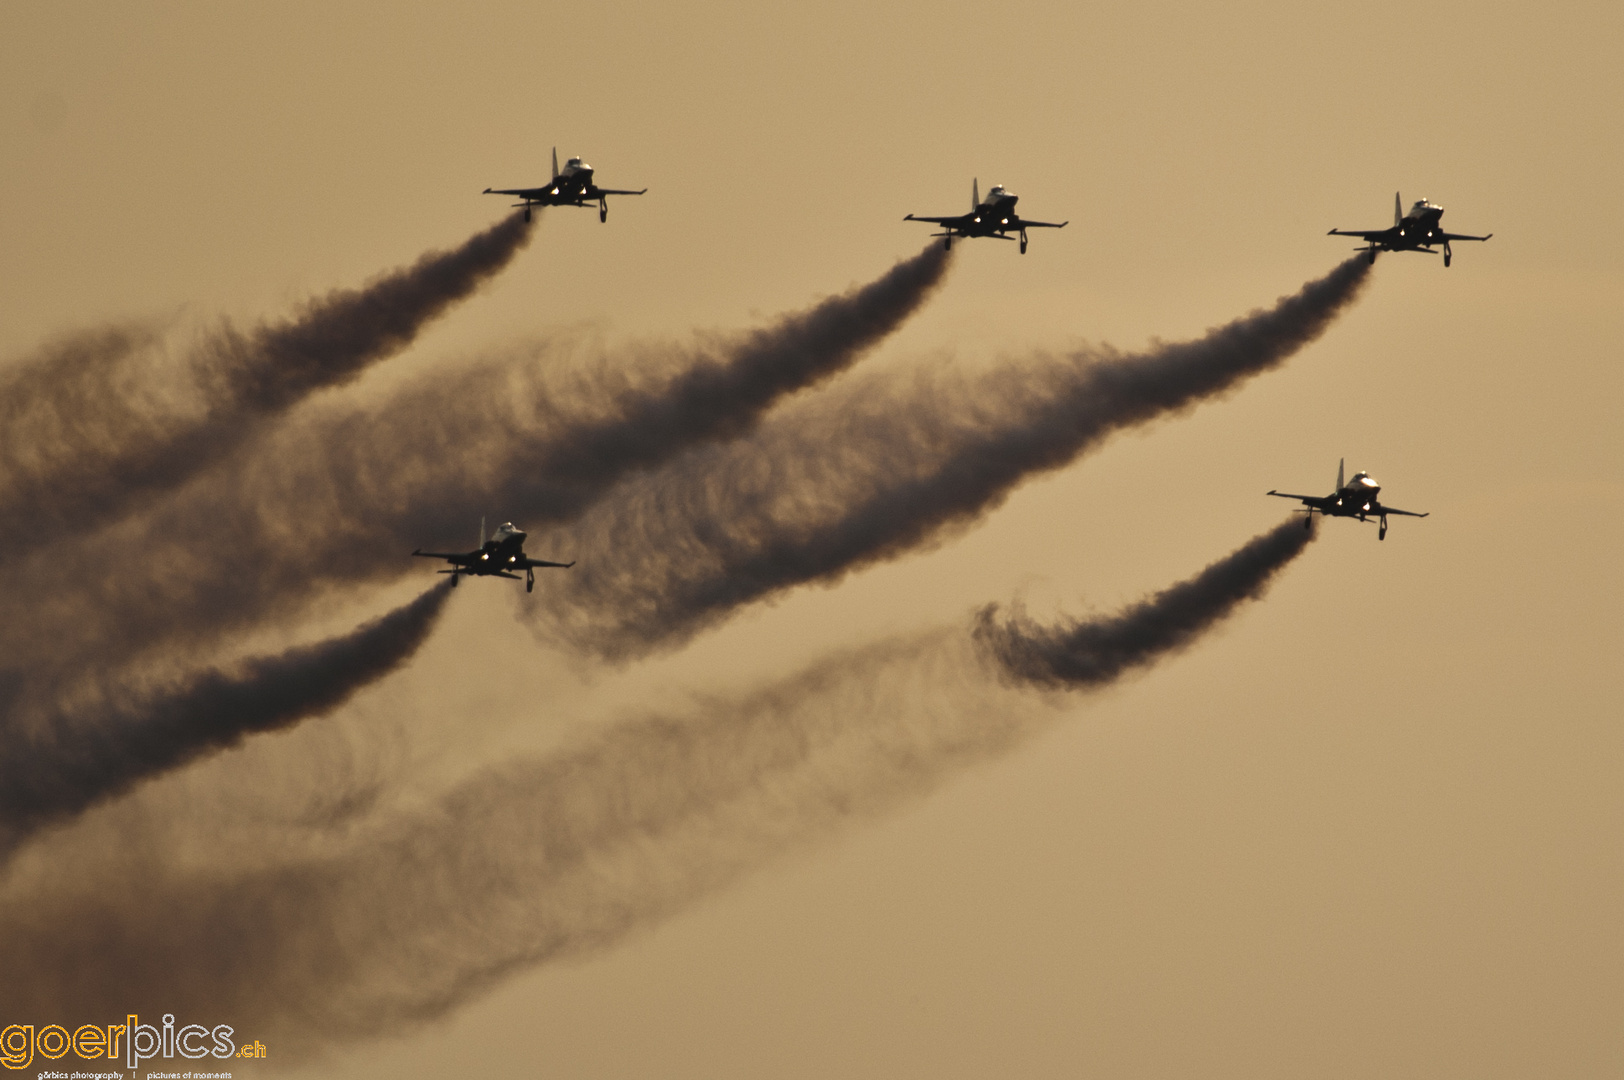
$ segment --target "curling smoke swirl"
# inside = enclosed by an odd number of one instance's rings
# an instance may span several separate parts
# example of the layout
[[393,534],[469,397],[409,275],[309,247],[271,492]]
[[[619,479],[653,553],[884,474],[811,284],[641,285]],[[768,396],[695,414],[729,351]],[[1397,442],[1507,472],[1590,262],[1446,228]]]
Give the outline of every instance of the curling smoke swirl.
[[[979,615],[973,632],[934,630],[831,658],[751,695],[705,701],[686,713],[634,718],[540,760],[510,763],[473,777],[427,811],[404,813],[342,852],[228,874],[143,861],[133,880],[114,852],[100,871],[119,886],[100,890],[76,871],[0,898],[0,955],[32,979],[0,987],[0,1011],[79,1015],[164,1010],[230,1015],[293,1058],[353,1039],[392,1033],[457,1007],[519,969],[610,947],[799,845],[815,842],[931,789],[966,767],[998,757],[1055,721],[1051,698],[1020,692],[1025,684],[1098,686],[1187,646],[1252,598],[1304,547],[1308,534],[1293,521],[1116,617],[1050,629]],[[1082,669],[1060,657],[1067,651],[1111,658]]]
[[938,542],[996,509],[1022,481],[1068,464],[1116,431],[1185,409],[1234,389],[1243,380],[1278,366],[1321,334],[1356,297],[1367,278],[1368,263],[1353,258],[1275,305],[1214,329],[1198,340],[1162,345],[1136,356],[1096,350],[1008,365],[977,381],[871,379],[804,403],[767,423],[749,442],[696,453],[614,492],[557,539],[594,557],[535,607],[539,631],[613,660],[679,644],[745,605],[805,583],[834,581],[854,569]]
[[[435,547],[470,535],[473,523],[494,508],[532,530],[573,517],[621,478],[698,444],[741,436],[780,398],[848,367],[919,307],[943,278],[950,256],[933,244],[879,278],[751,333],[705,339],[696,347],[653,345],[642,350],[642,376],[600,370],[559,388],[536,367],[495,362],[458,375],[450,394],[440,378],[410,386],[377,411],[357,412],[334,408],[289,424],[146,513],[92,538],[71,539],[0,580],[36,616],[32,628],[0,625],[0,652],[11,665],[62,663],[70,659],[58,643],[41,653],[40,629],[72,626],[57,639],[107,661],[136,647],[211,639],[221,631],[295,615],[322,590],[391,580],[421,568],[402,556],[418,547]],[[563,551],[551,536],[529,542],[537,556],[567,559],[604,553]],[[97,555],[106,549],[140,552],[140,558],[114,565]]]
[[138,782],[188,764],[203,755],[235,745],[250,734],[280,729],[338,708],[365,687],[395,671],[414,656],[438,620],[452,586],[444,580],[413,601],[342,636],[237,663],[228,670],[209,669],[156,689],[139,690],[123,685],[105,686],[96,705],[49,716],[26,732],[12,728],[0,764],[0,856],[33,831],[127,791]]
[[1142,601],[1109,618],[1071,621],[1052,626],[1038,624],[1017,607],[1011,616],[1000,621],[996,605],[982,609],[976,616],[974,635],[978,643],[1000,662],[1009,678],[1045,687],[1083,688],[1111,682],[1130,669],[1183,648],[1242,601],[1259,597],[1276,574],[1316,536],[1312,518],[1304,529],[1295,518],[1262,535],[1196,576]]
[[60,538],[65,530],[84,531],[119,518],[213,464],[254,433],[258,421],[278,415],[313,392],[354,380],[370,365],[407,347],[426,324],[503,269],[533,233],[522,217],[513,214],[449,251],[427,253],[411,266],[383,276],[361,288],[337,290],[309,303],[291,320],[242,332],[227,324],[205,337],[178,366],[162,362],[157,333],[132,326],[81,334],[58,342],[0,374],[0,561],[9,561]]

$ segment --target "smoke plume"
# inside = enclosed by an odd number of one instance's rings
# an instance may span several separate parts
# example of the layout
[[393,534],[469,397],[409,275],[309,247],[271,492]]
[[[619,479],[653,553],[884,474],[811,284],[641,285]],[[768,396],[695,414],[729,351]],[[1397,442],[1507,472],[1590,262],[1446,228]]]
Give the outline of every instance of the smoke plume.
[[[0,987],[0,1012],[73,1017],[156,1011],[226,1019],[277,1047],[281,1059],[356,1038],[393,1033],[457,1007],[523,967],[609,948],[799,845],[815,842],[931,789],[960,770],[996,758],[1054,721],[1053,696],[1020,691],[1030,683],[1095,686],[1188,645],[1254,596],[1307,541],[1293,522],[1247,545],[1185,584],[1165,590],[1113,618],[1047,629],[1022,621],[1000,627],[984,612],[972,632],[936,630],[838,655],[751,695],[702,701],[685,713],[647,716],[618,724],[543,759],[507,764],[472,777],[427,811],[406,812],[340,853],[226,875],[158,861],[144,847],[133,875],[114,851],[105,860],[108,889],[78,871],[0,899],[0,956],[31,978]],[[1056,654],[1068,650],[1109,657],[1080,678]],[[1019,658],[1031,641],[1044,642],[1031,662]]]
[[29,833],[122,793],[142,780],[182,766],[207,753],[233,746],[251,733],[272,731],[334,710],[363,688],[397,669],[417,652],[436,622],[451,588],[444,580],[413,601],[343,636],[238,663],[229,670],[208,670],[158,688],[140,690],[124,685],[104,686],[96,705],[46,717],[27,732],[12,724],[0,762],[0,856]]
[[[949,255],[933,244],[874,281],[750,333],[703,340],[699,346],[648,345],[633,370],[600,368],[555,388],[547,372],[533,365],[495,363],[408,387],[379,409],[362,413],[332,409],[294,421],[142,516],[89,540],[64,545],[17,569],[3,585],[36,613],[31,630],[0,626],[0,653],[11,663],[60,662],[59,644],[39,657],[39,626],[71,624],[74,644],[105,659],[138,643],[209,639],[224,629],[288,615],[325,588],[391,580],[421,567],[404,556],[415,548],[470,544],[477,519],[491,511],[531,528],[569,519],[624,476],[701,443],[739,436],[782,396],[839,372],[893,330],[929,296],[949,265]],[[530,540],[532,554],[562,560],[603,553],[564,550],[550,537]],[[114,564],[98,556],[109,549],[139,554]]]
[[0,560],[8,561],[59,538],[66,529],[84,530],[115,520],[214,463],[253,433],[257,421],[281,413],[316,390],[352,381],[369,365],[407,347],[425,325],[502,269],[528,240],[532,229],[514,214],[451,250],[426,254],[410,267],[390,273],[359,289],[336,290],[309,303],[293,319],[243,332],[227,324],[204,337],[179,364],[165,364],[157,334],[134,327],[91,332],[57,343],[0,376]]
[[559,537],[557,542],[592,556],[534,608],[540,631],[614,660],[677,644],[724,619],[738,607],[804,583],[836,580],[848,571],[937,542],[996,509],[1023,480],[1067,464],[1115,432],[1208,401],[1282,362],[1320,335],[1360,292],[1369,264],[1355,257],[1273,306],[1209,331],[1204,337],[1125,356],[1098,348],[1056,358],[1030,359],[975,380],[875,378],[805,403],[768,423],[750,441],[687,456],[656,474],[625,485]]
[[1316,533],[1312,517],[1303,528],[1296,519],[1288,520],[1192,578],[1144,600],[1107,619],[1076,621],[1053,626],[1038,625],[1018,608],[1007,620],[999,621],[995,604],[977,612],[974,635],[979,644],[999,661],[1009,676],[1021,681],[1054,688],[1083,688],[1111,682],[1129,669],[1152,661],[1186,646],[1245,599],[1260,597],[1276,573],[1304,549]]

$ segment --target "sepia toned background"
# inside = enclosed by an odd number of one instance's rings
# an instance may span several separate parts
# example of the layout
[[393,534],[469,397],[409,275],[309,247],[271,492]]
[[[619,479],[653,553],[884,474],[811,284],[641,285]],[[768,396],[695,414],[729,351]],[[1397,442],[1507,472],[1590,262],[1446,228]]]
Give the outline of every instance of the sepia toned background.
[[[1390,504],[1432,515],[1397,521],[1383,544],[1367,526],[1335,521],[1264,599],[1193,650],[1100,695],[1079,695],[1056,730],[887,817],[784,855],[739,884],[596,956],[517,973],[456,1012],[283,1075],[355,1078],[470,1075],[758,1077],[1613,1075],[1624,1069],[1624,938],[1617,915],[1624,886],[1624,568],[1624,208],[1624,13],[1613,4],[834,4],[788,8],[755,4],[6,4],[0,25],[0,363],[18,363],[55,334],[132,318],[185,327],[276,317],[305,298],[458,243],[505,211],[481,190],[545,180],[550,150],[585,156],[606,186],[651,190],[613,203],[607,225],[588,210],[545,210],[531,247],[490,286],[344,394],[365,397],[460,361],[564,334],[615,345],[753,325],[879,274],[926,241],[904,215],[960,213],[972,179],[1011,186],[1028,216],[1071,223],[1014,244],[965,243],[941,292],[865,366],[977,365],[1034,350],[1187,338],[1296,289],[1350,252],[1325,230],[1389,225],[1394,189],[1444,204],[1446,229],[1496,235],[1440,259],[1384,255],[1363,298],[1315,346],[1221,402],[1117,438],[1073,467],[1029,483],[983,525],[937,549],[752,608],[676,653],[615,669],[544,649],[514,614],[523,592],[472,581],[413,666],[310,730],[262,738],[105,811],[245,814],[325,746],[379,746],[377,768],[417,790],[687,695],[755,687],[831,653],[1021,596],[1039,613],[1104,611],[1191,574],[1283,517],[1265,490],[1329,491],[1339,457],[1378,476]],[[319,612],[322,626],[346,625],[415,594],[419,580]],[[535,534],[531,554],[590,561]],[[187,826],[205,854],[211,820]]]

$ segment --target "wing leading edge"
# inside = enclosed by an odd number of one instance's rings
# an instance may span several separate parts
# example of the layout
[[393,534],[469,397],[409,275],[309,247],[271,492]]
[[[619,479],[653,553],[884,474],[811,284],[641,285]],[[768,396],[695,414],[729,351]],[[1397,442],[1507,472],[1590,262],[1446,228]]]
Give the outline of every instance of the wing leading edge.
[[1363,231],[1351,230],[1342,230],[1334,228],[1326,234],[1356,237],[1369,242],[1392,239],[1398,235],[1399,231],[1394,228],[1379,230],[1367,230]]
[[415,549],[412,556],[423,557],[440,558],[459,565],[471,563],[479,553],[449,553],[429,552]]
[[1296,499],[1307,505],[1318,507],[1322,507],[1330,502],[1329,497],[1319,496],[1313,496],[1279,492],[1271,490],[1265,494],[1272,496]]

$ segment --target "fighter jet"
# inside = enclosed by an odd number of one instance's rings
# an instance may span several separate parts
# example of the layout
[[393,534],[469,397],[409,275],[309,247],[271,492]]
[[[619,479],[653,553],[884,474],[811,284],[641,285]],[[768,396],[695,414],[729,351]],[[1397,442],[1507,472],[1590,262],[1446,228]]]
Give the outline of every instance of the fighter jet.
[[453,575],[452,585],[456,586],[461,575],[497,576],[518,580],[517,570],[524,569],[527,593],[534,590],[534,568],[541,567],[569,568],[575,562],[563,563],[532,559],[526,556],[523,550],[523,542],[528,534],[519,530],[510,522],[503,523],[489,540],[485,540],[485,524],[482,518],[480,530],[480,548],[468,553],[440,553],[415,550],[413,556],[441,558],[452,564],[452,568],[438,573]]
[[1417,513],[1384,506],[1377,500],[1381,486],[1365,472],[1359,472],[1345,484],[1343,478],[1344,459],[1339,461],[1336,489],[1328,496],[1310,496],[1268,491],[1267,495],[1298,499],[1306,505],[1305,528],[1311,524],[1312,515],[1317,512],[1325,516],[1355,517],[1362,522],[1374,517],[1379,520],[1378,540],[1384,540],[1388,527],[1387,515],[1426,517],[1429,513]]
[[1443,232],[1439,224],[1443,208],[1423,198],[1415,203],[1407,214],[1403,213],[1400,195],[1395,191],[1395,223],[1390,229],[1362,231],[1346,231],[1333,228],[1327,235],[1356,236],[1366,241],[1368,253],[1369,262],[1374,263],[1378,251],[1416,251],[1435,254],[1433,245],[1441,243],[1444,265],[1449,267],[1452,256],[1450,241],[1485,241],[1494,235],[1476,236]]
[[485,189],[485,193],[505,194],[521,198],[522,202],[514,205],[523,207],[525,220],[530,222],[534,206],[571,206],[584,207],[595,201],[598,205],[600,222],[606,221],[608,209],[607,195],[640,195],[646,192],[647,188],[637,191],[599,188],[592,181],[594,170],[579,157],[569,158],[563,171],[559,171],[556,146],[552,153],[552,181],[548,185],[526,189]]
[[968,213],[956,216],[925,216],[907,215],[904,220],[919,221],[941,225],[945,231],[934,235],[945,236],[944,247],[951,249],[953,237],[993,237],[1001,239],[1015,239],[1006,233],[1018,232],[1020,252],[1024,254],[1028,245],[1027,228],[1062,228],[1070,222],[1054,223],[1024,220],[1017,215],[1014,208],[1019,197],[1000,185],[992,186],[985,200],[979,197],[978,180],[973,180],[971,208]]

